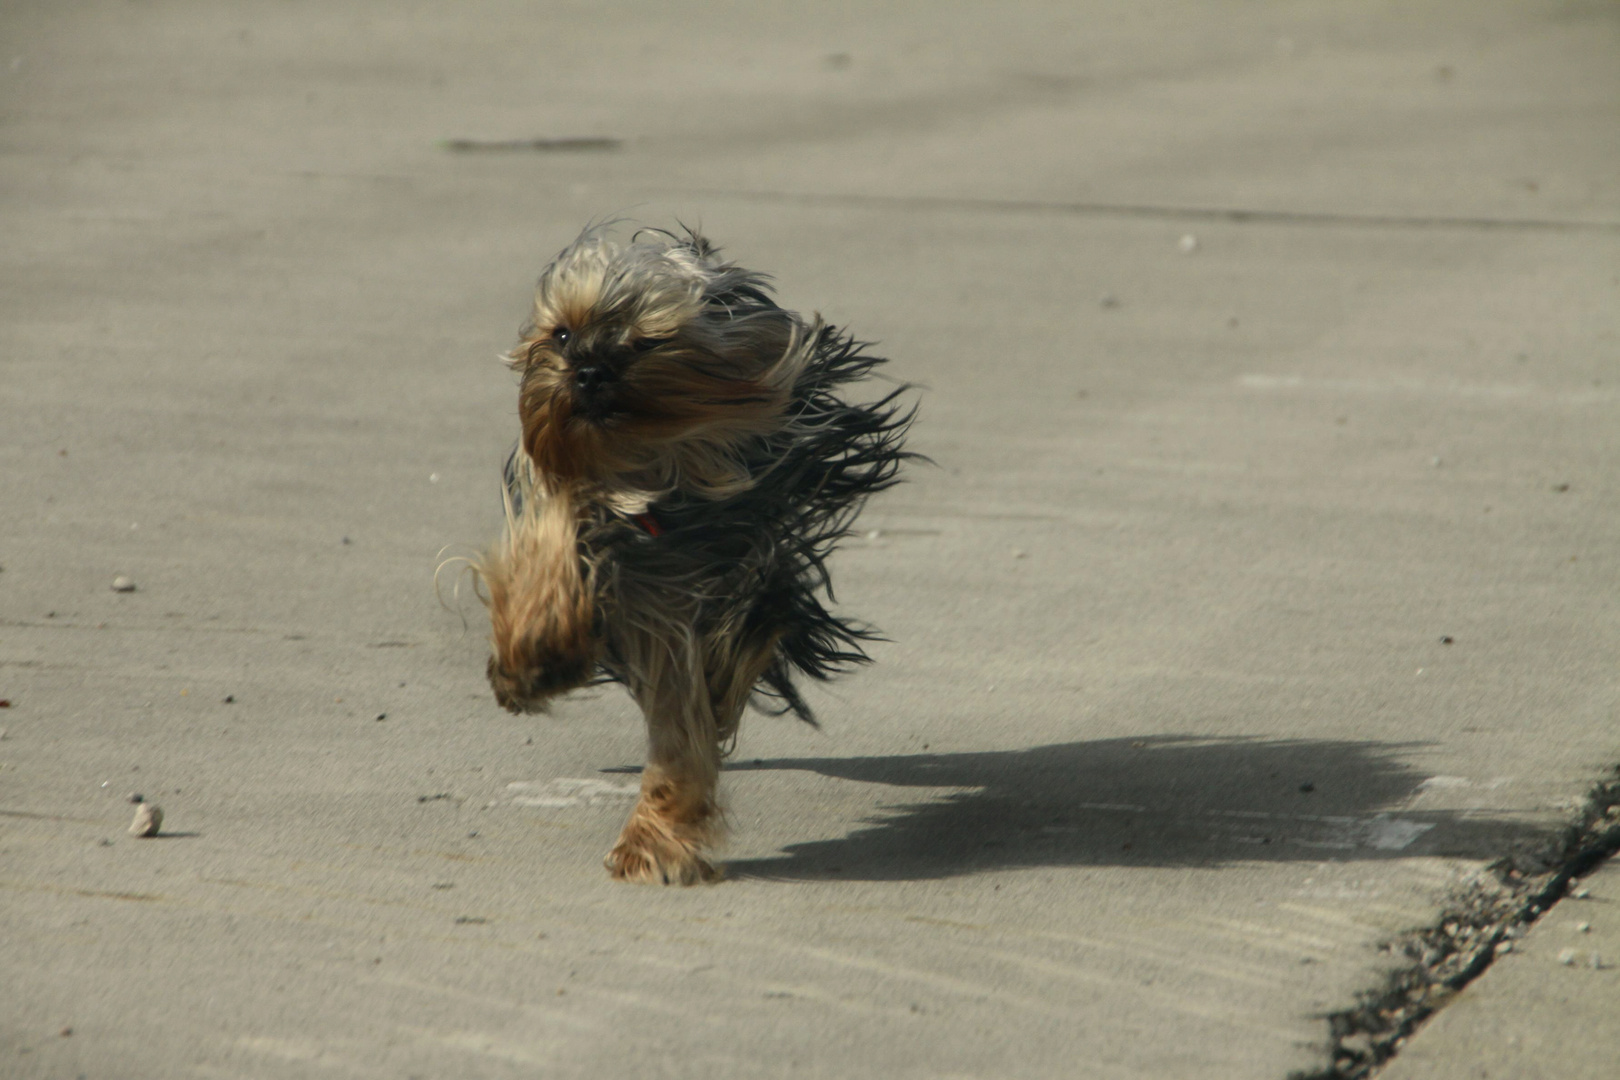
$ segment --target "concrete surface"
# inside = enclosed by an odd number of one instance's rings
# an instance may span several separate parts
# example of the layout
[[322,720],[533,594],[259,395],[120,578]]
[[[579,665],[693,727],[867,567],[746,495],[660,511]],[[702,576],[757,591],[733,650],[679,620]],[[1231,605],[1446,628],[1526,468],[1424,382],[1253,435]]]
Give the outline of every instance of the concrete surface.
[[[22,1077],[1274,1077],[1324,1064],[1325,1014],[1379,980],[1384,937],[1432,919],[1447,890],[1505,851],[1541,845],[1620,750],[1614,725],[1620,377],[1620,17],[1611,3],[832,5],[190,3],[10,3],[0,10],[0,699],[0,1074]],[[614,887],[598,867],[621,822],[642,736],[621,693],[582,694],[549,719],[512,719],[488,699],[478,606],[439,607],[431,579],[444,544],[472,550],[495,534],[497,466],[514,432],[514,389],[493,355],[513,342],[538,267],[589,218],[699,221],[739,259],[776,273],[784,299],[882,342],[897,375],[929,386],[914,445],[939,462],[870,509],[868,538],[839,557],[840,599],[893,636],[873,668],[816,697],[824,730],[752,718],[726,782],[735,827],[729,883],[687,891]],[[623,138],[615,153],[449,153],[443,139]],[[128,838],[134,792],[165,807],[165,839]]]
[[1620,1050],[1617,1046],[1615,1012],[1620,1000],[1620,864],[1611,862],[1581,882],[1575,896],[1562,901],[1492,966],[1487,975],[1464,990],[1380,1074],[1382,1080],[1563,1080],[1568,1077],[1604,1077],[1614,1075]]

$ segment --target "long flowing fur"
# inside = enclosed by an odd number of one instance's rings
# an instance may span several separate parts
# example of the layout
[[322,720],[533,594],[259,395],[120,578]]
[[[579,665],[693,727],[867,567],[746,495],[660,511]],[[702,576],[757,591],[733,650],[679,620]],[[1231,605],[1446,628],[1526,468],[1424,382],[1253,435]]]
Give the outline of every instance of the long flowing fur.
[[727,263],[703,237],[644,230],[623,246],[601,229],[588,231],[556,257],[539,280],[532,323],[508,358],[519,375],[521,434],[504,474],[508,525],[502,539],[476,566],[492,616],[490,678],[498,702],[514,712],[539,711],[556,695],[598,679],[624,683],[646,715],[650,749],[641,798],[607,864],[618,878],[689,883],[718,875],[703,853],[717,841],[721,816],[716,790],[720,760],[732,745],[745,703],[816,722],[794,681],[797,675],[823,680],[866,660],[871,629],[831,612],[827,558],[849,531],[866,497],[896,484],[911,416],[903,386],[864,404],[841,396],[884,362],[837,328],[803,319],[773,302],[767,277]]

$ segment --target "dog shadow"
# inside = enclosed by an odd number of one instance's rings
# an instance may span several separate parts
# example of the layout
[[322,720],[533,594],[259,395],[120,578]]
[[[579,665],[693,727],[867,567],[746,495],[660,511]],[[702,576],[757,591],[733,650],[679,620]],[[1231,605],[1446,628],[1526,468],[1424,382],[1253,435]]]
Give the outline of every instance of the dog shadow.
[[1004,869],[1070,866],[1202,866],[1253,860],[1341,861],[1431,856],[1494,858],[1542,841],[1546,831],[1483,812],[1421,809],[1429,775],[1404,761],[1428,744],[1162,736],[1063,743],[1024,750],[850,758],[788,758],[732,763],[727,772],[804,770],[839,779],[897,787],[945,789],[936,798],[886,807],[844,837],[788,845],[779,855],[727,861],[729,877],[783,880],[922,880]]

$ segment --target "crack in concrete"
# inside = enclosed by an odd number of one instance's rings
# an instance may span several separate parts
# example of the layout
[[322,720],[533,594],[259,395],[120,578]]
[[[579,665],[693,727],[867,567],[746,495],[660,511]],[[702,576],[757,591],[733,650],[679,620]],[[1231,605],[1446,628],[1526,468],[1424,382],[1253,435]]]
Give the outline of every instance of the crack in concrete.
[[646,190],[660,197],[720,198],[815,205],[863,206],[918,210],[1053,214],[1057,215],[1136,218],[1171,221],[1205,221],[1313,226],[1620,233],[1620,221],[1371,213],[1219,207],[1198,207],[1100,202],[1005,199],[960,196],[888,195],[696,188],[659,188]]
[[1291,1073],[1288,1080],[1366,1080],[1393,1057],[1422,1024],[1489,968],[1493,961],[1568,892],[1571,884],[1620,851],[1620,769],[1619,765],[1588,794],[1577,821],[1565,829],[1553,844],[1539,852],[1508,855],[1486,867],[1486,876],[1454,895],[1435,924],[1411,931],[1383,947],[1386,951],[1409,962],[1391,973],[1382,988],[1362,994],[1356,1005],[1327,1015],[1331,1034],[1330,1064],[1316,1071]]

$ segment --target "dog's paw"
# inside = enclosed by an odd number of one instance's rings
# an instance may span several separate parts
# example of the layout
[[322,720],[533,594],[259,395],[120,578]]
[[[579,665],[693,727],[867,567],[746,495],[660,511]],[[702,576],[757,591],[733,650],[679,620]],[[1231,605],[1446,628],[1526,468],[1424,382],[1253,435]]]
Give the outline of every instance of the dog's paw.
[[723,877],[723,870],[705,859],[694,846],[632,822],[603,862],[612,879],[638,883],[691,885],[717,882]]

